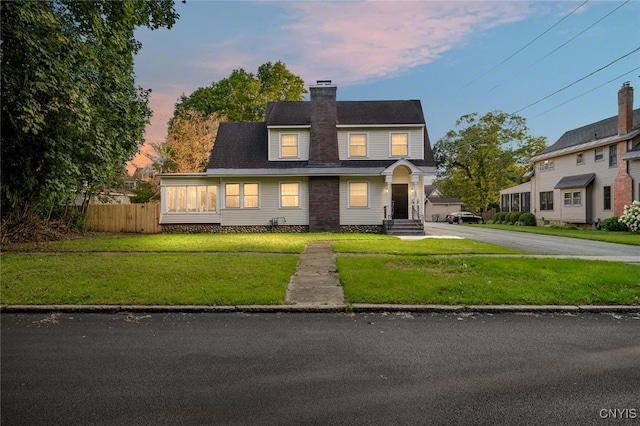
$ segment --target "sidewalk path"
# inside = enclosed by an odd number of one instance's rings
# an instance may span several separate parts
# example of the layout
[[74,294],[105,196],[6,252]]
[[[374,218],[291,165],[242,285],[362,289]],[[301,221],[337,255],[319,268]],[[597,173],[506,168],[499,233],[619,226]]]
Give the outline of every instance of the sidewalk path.
[[298,263],[297,270],[292,277],[288,286],[286,296],[286,303],[291,304],[310,306],[343,306],[345,302],[343,289],[339,281],[336,263],[336,256],[333,252],[331,242],[325,241],[309,243],[305,250],[300,256]]

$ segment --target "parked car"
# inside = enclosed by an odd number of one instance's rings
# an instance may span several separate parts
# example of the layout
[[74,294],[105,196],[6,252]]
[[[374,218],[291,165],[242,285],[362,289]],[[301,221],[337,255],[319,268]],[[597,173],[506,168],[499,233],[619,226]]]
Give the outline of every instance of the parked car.
[[471,212],[465,211],[459,212],[452,212],[446,216],[446,221],[450,224],[457,223],[461,224],[466,222],[467,223],[475,223],[482,224],[484,221],[482,217]]

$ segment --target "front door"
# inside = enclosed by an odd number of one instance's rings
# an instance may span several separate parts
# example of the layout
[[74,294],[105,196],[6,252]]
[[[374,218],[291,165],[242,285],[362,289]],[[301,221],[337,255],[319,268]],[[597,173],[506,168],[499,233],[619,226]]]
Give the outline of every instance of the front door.
[[408,184],[392,184],[392,191],[393,213],[393,219],[408,219]]

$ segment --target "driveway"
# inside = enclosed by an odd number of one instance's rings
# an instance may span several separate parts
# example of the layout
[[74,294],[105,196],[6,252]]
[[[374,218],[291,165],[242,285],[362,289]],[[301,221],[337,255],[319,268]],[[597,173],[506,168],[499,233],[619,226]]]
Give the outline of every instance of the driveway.
[[449,224],[445,222],[425,222],[425,233],[429,236],[455,236],[543,255],[552,255],[590,257],[634,263],[640,263],[640,246],[625,245],[571,238],[551,236],[520,232],[491,229],[480,225],[463,225]]

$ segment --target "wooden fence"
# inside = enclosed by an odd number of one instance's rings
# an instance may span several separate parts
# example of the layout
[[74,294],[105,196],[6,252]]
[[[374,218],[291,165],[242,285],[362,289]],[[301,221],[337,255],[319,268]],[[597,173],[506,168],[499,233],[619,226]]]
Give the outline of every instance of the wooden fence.
[[144,204],[90,204],[87,209],[86,221],[86,225],[89,230],[101,232],[144,233],[161,233],[161,228],[159,224],[160,210],[160,203],[146,203]]

